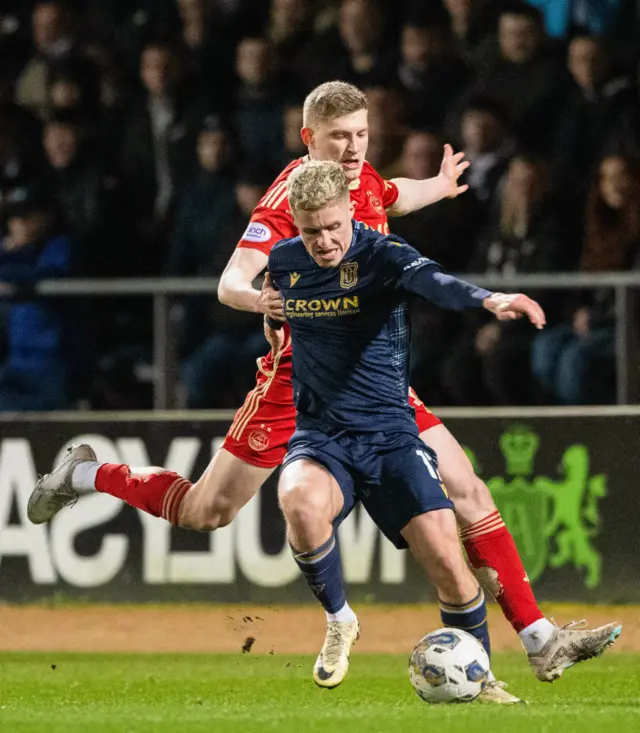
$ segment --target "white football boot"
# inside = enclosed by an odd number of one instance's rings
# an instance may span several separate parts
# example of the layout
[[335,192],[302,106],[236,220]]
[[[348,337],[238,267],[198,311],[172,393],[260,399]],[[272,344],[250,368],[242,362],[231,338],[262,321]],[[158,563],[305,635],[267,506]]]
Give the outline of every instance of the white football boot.
[[28,501],[27,514],[30,521],[35,524],[39,524],[50,521],[63,507],[75,505],[81,493],[72,487],[72,477],[73,471],[77,464],[88,461],[92,462],[96,461],[96,454],[89,445],[76,445],[70,446],[66,454],[57,466],[55,466],[51,473],[46,474],[39,479]]
[[487,682],[476,699],[477,702],[485,704],[499,704],[503,705],[524,704],[528,704],[527,701],[519,698],[506,691],[507,683],[495,679]]
[[316,684],[321,687],[328,688],[337,687],[345,678],[348,671],[351,648],[359,637],[360,630],[357,618],[349,622],[328,621],[325,641],[314,666],[313,677]]
[[540,652],[528,655],[531,667],[539,680],[548,682],[552,682],[560,677],[566,669],[578,663],[600,655],[615,642],[622,630],[622,625],[616,622],[593,629],[585,629],[586,621],[569,623],[555,630]]

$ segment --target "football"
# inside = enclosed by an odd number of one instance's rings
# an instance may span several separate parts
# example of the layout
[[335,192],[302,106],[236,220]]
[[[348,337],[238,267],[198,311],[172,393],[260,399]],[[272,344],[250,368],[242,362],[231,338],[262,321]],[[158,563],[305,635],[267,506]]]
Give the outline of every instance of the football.
[[469,702],[477,697],[488,680],[490,669],[489,659],[480,642],[470,634],[462,630],[450,628],[443,628],[428,634],[420,640],[413,650],[409,662],[409,675],[411,683],[419,696],[428,703]]

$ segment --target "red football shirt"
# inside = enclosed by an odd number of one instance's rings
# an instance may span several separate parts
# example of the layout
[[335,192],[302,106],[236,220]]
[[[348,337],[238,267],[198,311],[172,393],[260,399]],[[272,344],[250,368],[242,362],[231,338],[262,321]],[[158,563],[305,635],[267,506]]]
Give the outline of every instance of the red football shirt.
[[[268,255],[272,247],[280,240],[296,236],[298,233],[289,210],[286,188],[289,174],[304,162],[304,157],[292,162],[284,169],[265,194],[254,210],[248,226],[237,246],[257,249]],[[394,204],[398,197],[398,188],[390,181],[384,180],[366,160],[359,179],[350,185],[350,200],[355,207],[353,218],[364,223],[383,234],[388,234],[389,230],[386,210]]]

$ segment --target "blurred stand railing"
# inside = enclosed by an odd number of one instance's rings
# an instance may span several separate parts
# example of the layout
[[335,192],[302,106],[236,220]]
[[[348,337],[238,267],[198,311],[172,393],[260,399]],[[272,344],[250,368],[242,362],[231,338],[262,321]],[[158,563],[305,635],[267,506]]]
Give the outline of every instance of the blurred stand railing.
[[[176,377],[175,342],[171,313],[172,300],[177,296],[190,295],[209,295],[216,299],[218,278],[169,278],[97,280],[84,279],[44,280],[33,286],[33,294],[46,297],[95,296],[105,297],[144,296],[153,298],[153,347],[154,409],[170,409],[176,407]],[[505,277],[489,277],[485,275],[463,274],[464,279],[492,290],[504,292],[530,292],[534,290],[570,290],[607,288],[613,290],[615,298],[617,404],[634,404],[638,402],[640,369],[638,354],[638,327],[635,321],[635,291],[640,288],[640,272],[590,275],[579,273],[561,273]],[[25,297],[25,289],[0,282],[0,298],[10,298],[18,294]]]

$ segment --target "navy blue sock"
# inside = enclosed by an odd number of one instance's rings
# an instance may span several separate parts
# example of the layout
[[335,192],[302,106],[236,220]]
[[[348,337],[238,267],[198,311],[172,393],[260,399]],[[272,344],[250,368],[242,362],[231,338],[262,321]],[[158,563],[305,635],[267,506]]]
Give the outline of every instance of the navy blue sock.
[[346,602],[346,597],[343,580],[339,546],[336,536],[332,534],[328,541],[318,548],[312,551],[300,553],[292,547],[294,558],[302,572],[310,588],[327,613],[335,613],[342,609]]
[[465,604],[457,605],[440,601],[440,608],[441,618],[444,626],[458,628],[468,632],[480,641],[490,658],[490,642],[485,599],[483,591],[480,587],[477,595]]

